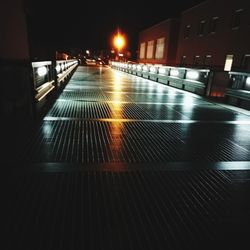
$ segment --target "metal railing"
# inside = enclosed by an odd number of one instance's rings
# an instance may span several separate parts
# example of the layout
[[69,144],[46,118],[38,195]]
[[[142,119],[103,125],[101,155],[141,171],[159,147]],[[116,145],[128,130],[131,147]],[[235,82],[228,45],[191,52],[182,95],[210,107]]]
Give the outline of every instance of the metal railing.
[[226,90],[225,94],[227,98],[228,103],[239,106],[248,107],[246,108],[250,109],[250,73],[244,72],[229,72],[229,80],[230,78],[229,86]]
[[57,82],[59,85],[59,87],[61,83],[65,81],[72,71],[78,65],[78,61],[76,60],[67,60],[69,61],[61,60],[57,60],[56,63],[57,81]]
[[111,67],[118,70],[145,78],[162,83],[177,88],[181,89],[201,95],[209,95],[210,87],[213,75],[213,73],[208,69],[194,69],[190,68],[174,67],[158,65],[142,64],[130,63],[116,62],[111,62]]
[[61,85],[61,83],[65,81],[65,79],[67,79],[78,64],[78,60],[58,60],[59,61],[56,61],[55,69],[53,66],[54,64],[50,61],[32,62],[33,79],[34,89],[35,94],[34,98],[36,102],[39,102],[43,100],[54,90]]

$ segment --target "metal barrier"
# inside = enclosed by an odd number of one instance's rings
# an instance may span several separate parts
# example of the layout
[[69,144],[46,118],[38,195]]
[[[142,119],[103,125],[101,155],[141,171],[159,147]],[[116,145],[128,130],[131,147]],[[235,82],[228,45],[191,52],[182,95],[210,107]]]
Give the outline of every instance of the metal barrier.
[[71,73],[78,64],[78,60],[59,60],[57,61],[56,62],[56,66],[54,70],[53,66],[52,61],[50,61],[32,62],[33,77],[35,96],[35,101],[38,102],[42,101],[47,95],[57,87],[59,87],[63,81],[69,77]]
[[225,93],[227,101],[230,104],[250,109],[250,73],[242,72],[229,72],[229,80],[230,78],[229,84],[229,88],[227,88]]
[[78,61],[76,60],[67,60],[69,61],[61,60],[57,60],[56,63],[57,81],[59,87],[63,81],[64,82],[68,77],[74,68],[78,65]]
[[165,84],[173,87],[181,89],[201,95],[209,95],[210,87],[213,75],[209,69],[197,69],[176,67],[172,67],[159,65],[141,64],[136,64],[116,62],[111,62],[111,67],[115,69],[119,70],[135,75]]
[[41,108],[45,106],[48,100],[52,100],[51,95],[56,93],[60,90],[62,86],[71,75],[78,64],[78,60],[58,60],[53,62],[51,61],[32,62],[33,79],[34,93],[33,99],[34,103],[33,108],[35,117],[37,114],[37,112],[40,113]]
[[39,102],[47,96],[55,87],[55,82],[53,74],[52,62],[50,61],[43,61],[41,62],[32,62],[33,77],[35,94],[35,99],[38,103]]

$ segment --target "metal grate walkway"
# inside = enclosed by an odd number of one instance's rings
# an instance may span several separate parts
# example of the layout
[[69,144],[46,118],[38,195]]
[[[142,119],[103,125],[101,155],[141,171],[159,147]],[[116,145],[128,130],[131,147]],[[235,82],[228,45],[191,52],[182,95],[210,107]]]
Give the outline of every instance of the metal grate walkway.
[[1,226],[4,233],[2,244],[3,249],[68,249],[146,250],[237,249],[241,249],[248,239],[248,226],[250,222],[250,172],[250,116],[228,109],[192,94],[183,92],[158,83],[106,68],[79,67],[40,124],[20,133],[16,131],[6,135],[7,140],[2,152],[2,173],[0,177],[0,189],[2,200]]

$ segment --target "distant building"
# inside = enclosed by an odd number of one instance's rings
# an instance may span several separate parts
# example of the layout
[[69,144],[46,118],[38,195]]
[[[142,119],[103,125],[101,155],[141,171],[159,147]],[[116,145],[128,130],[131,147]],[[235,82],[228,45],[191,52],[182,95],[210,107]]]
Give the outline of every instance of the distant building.
[[[166,65],[177,65],[182,67],[203,68],[210,68],[214,73],[214,78],[210,93],[211,96],[223,96],[229,81],[229,71],[237,71],[250,72],[250,5],[249,0],[235,0],[231,1],[225,0],[208,0],[189,9],[181,13],[181,17],[179,18],[180,26],[177,25],[178,21],[174,22],[170,19],[153,26],[140,33],[139,38],[139,54],[138,63],[158,63]],[[178,40],[176,38],[178,33]]]
[[56,60],[68,60],[70,58],[68,54],[63,52],[60,52],[56,51]]
[[168,19],[143,31],[139,35],[139,48],[138,46],[139,56],[138,61],[141,63],[164,64],[173,65],[175,64],[178,37],[179,25],[179,21],[176,19]]
[[250,5],[249,0],[238,0],[232,1],[222,0],[218,1],[214,0],[209,0],[183,12],[181,16],[181,22],[179,33],[178,47],[176,61],[177,65],[186,67],[209,68],[214,71],[214,78],[210,96],[223,96],[228,83],[228,71],[241,71],[250,72]]
[[[179,36],[177,58],[177,64],[199,67],[211,67],[223,71],[227,60],[232,62],[232,68],[237,69],[250,70],[250,37],[249,33],[250,29],[250,5],[249,0],[236,0],[232,1],[224,0],[209,0],[183,12],[181,16],[181,22]],[[228,63],[228,69],[230,68]]]

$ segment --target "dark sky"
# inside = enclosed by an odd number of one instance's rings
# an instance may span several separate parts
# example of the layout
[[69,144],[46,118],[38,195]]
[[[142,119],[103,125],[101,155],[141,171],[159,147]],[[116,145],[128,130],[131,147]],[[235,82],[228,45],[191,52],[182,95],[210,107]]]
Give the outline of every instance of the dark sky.
[[137,47],[138,35],[140,31],[168,18],[177,16],[182,11],[202,2],[202,0],[185,0],[164,0],[146,0],[142,1],[138,0],[119,0],[115,1],[93,0],[81,0],[83,1],[69,0],[67,2],[56,0],[42,0],[44,1],[27,0],[28,11],[30,14],[29,20],[33,36],[38,40],[47,42],[52,44],[59,48],[76,47],[84,49],[88,48],[93,49],[109,49],[110,45],[109,41],[111,36],[118,28],[127,35],[128,43],[128,49],[134,53]]

